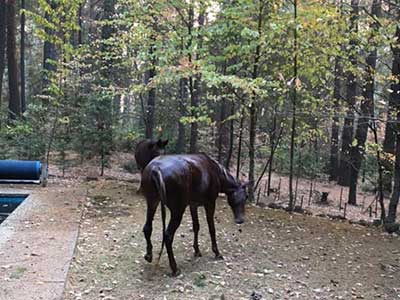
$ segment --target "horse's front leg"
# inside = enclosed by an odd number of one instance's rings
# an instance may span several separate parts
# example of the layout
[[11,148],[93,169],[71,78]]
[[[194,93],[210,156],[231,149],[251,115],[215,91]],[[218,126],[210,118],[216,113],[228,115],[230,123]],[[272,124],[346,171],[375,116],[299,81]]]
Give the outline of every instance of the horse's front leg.
[[193,205],[194,206],[190,206],[190,210],[192,218],[193,229],[194,233],[194,239],[193,246],[195,253],[195,257],[200,257],[202,256],[200,251],[198,242],[199,224],[198,213],[197,206]]
[[205,207],[207,221],[212,244],[212,249],[215,255],[216,260],[217,259],[223,259],[223,257],[219,252],[216,240],[216,236],[214,220],[215,206],[215,199],[214,201],[210,201],[210,203],[206,204]]
[[158,204],[159,200],[156,200],[152,201],[147,201],[147,212],[145,226],[144,224],[143,230],[147,245],[146,249],[146,253],[144,257],[146,261],[151,262],[153,257],[152,254],[152,249],[153,247],[151,242],[152,228],[152,224],[154,217]]

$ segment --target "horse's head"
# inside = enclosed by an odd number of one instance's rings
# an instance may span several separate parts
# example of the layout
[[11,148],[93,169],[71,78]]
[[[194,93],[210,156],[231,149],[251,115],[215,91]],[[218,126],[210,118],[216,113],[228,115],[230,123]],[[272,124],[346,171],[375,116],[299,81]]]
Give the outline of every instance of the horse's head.
[[139,143],[136,148],[135,154],[135,158],[139,169],[143,170],[147,165],[150,161],[161,154],[161,150],[163,150],[168,143],[168,140],[165,140],[160,139],[156,140],[145,140]]
[[234,217],[235,223],[240,224],[244,223],[245,209],[245,204],[248,197],[247,189],[248,183],[244,183],[246,184],[242,184],[238,185],[235,189],[232,189],[228,194],[227,192],[228,203],[230,206],[232,210]]

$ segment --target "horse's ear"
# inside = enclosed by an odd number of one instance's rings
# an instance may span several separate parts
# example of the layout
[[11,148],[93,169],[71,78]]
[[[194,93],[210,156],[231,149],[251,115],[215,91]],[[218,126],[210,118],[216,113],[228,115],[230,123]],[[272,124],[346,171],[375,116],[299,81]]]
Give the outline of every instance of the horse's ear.
[[247,189],[251,182],[249,181],[247,181],[243,183],[242,186],[244,189]]
[[158,139],[157,144],[157,145],[159,149],[163,149],[168,143],[168,140],[166,140]]
[[156,144],[157,142],[151,140],[150,142],[149,140],[147,147],[148,145],[148,149],[152,149]]

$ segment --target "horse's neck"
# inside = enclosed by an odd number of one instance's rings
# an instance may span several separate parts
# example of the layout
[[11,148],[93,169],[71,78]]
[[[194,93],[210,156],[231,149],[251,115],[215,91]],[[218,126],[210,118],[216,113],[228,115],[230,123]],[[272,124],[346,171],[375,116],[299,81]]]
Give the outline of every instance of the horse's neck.
[[228,193],[234,190],[238,187],[238,184],[236,180],[223,166],[219,165],[220,171],[220,176],[221,188],[223,193]]
[[214,165],[217,170],[216,170],[218,175],[221,187],[220,193],[221,192],[227,194],[237,189],[239,185],[235,178],[227,171],[225,167],[224,167],[217,161],[211,157],[207,155],[206,156]]

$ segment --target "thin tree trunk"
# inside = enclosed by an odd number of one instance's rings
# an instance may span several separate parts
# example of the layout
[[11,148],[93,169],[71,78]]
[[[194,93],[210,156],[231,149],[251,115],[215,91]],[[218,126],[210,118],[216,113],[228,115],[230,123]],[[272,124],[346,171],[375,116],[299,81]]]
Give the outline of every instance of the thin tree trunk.
[[[396,146],[395,151],[396,157],[394,170],[393,177],[393,185],[392,192],[389,205],[387,221],[389,223],[394,223],[396,220],[397,208],[399,200],[400,194],[400,124],[400,110],[399,112],[400,104],[400,83],[397,81],[391,85],[391,92],[390,99],[392,103],[396,103],[394,109],[397,113],[397,121],[395,129],[396,135]],[[400,77],[400,26],[397,24],[396,33],[396,44],[392,46],[393,56],[392,75],[395,79]]]
[[[146,121],[147,119],[146,126],[146,130],[145,135],[147,139],[151,139],[153,138],[153,134],[155,122],[154,117],[155,110],[156,94],[156,90],[154,87],[150,87],[148,93],[147,97],[146,114]],[[154,59],[151,59],[151,64],[150,69],[146,71],[145,78],[145,85],[149,85],[155,76],[156,74],[154,63]],[[149,49],[149,54],[152,55],[153,53],[152,46],[150,50]]]
[[78,45],[82,45],[83,41],[83,29],[82,14],[84,3],[81,3],[78,10],[78,28],[79,26],[78,35]]
[[336,56],[335,63],[335,69],[334,92],[334,100],[333,113],[334,115],[332,121],[332,127],[330,145],[330,159],[329,176],[329,180],[336,180],[338,176],[339,160],[339,118],[337,114],[340,107],[340,102],[341,96],[340,94],[342,82],[341,78],[342,74],[342,68],[340,58]]
[[[98,134],[100,135],[99,140],[99,144],[101,168],[100,176],[104,176],[104,171],[113,143],[113,135],[112,122],[113,112],[113,102],[114,98],[109,95],[103,94],[98,102],[96,109],[97,109],[97,121],[96,119]],[[101,27],[101,37],[102,41],[101,48],[103,63],[106,67],[101,69],[101,84],[103,88],[107,88],[110,81],[112,81],[115,74],[115,71],[112,60],[106,57],[110,50],[109,40],[112,36],[114,32],[114,28],[108,23],[107,23]],[[104,0],[103,5],[103,13],[102,20],[108,21],[112,20],[115,10],[116,0]]]
[[[252,98],[249,111],[250,115],[249,134],[249,168],[248,179],[250,184],[248,186],[249,201],[251,202],[255,200],[254,197],[254,192],[255,178],[254,180],[255,172],[255,145],[257,122],[257,101],[256,97],[257,95],[253,92]],[[254,61],[252,75],[252,79],[256,79],[259,74],[259,63],[261,51],[261,41],[259,40],[254,54]],[[260,39],[262,34],[262,30],[264,13],[264,9],[265,3],[260,0],[259,5],[257,24],[257,28],[259,39]]]
[[[191,104],[192,114],[195,119],[191,124],[190,141],[190,153],[196,153],[198,149],[197,150],[198,132],[198,122],[197,120],[198,114],[197,110],[199,106],[202,93],[201,84],[201,75],[197,74],[192,80],[191,85],[192,86],[191,91]],[[205,22],[205,12],[204,7],[200,7],[200,12],[198,18],[198,30],[199,32],[197,36],[198,42],[198,47],[196,55],[196,59],[199,59],[200,55],[199,52],[202,48],[203,38],[200,32]],[[192,4],[190,10],[192,26],[194,25],[194,9]]]
[[[56,63],[58,59],[57,49],[55,44],[46,39],[44,42],[43,55],[43,67],[44,71],[43,84],[43,89],[47,88],[50,82],[50,74],[56,71],[57,67]],[[47,0],[47,2],[50,6],[54,11],[57,7],[55,0]],[[49,36],[56,34],[53,29],[46,27],[45,30],[46,34]],[[46,11],[45,16],[45,20],[51,23],[50,14]]]
[[[355,74],[351,70],[347,72],[347,88],[346,90],[348,106],[347,113],[344,122],[344,126],[342,136],[342,147],[340,157],[340,169],[338,181],[338,184],[344,186],[349,186],[350,182],[350,169],[352,162],[350,154],[351,145],[353,140],[354,112],[354,107],[356,103],[357,93],[357,79]],[[357,32],[358,28],[359,0],[352,0],[351,3],[352,9],[350,21],[350,27],[349,29],[350,33]],[[349,59],[352,66],[356,68],[357,62],[357,57],[355,53],[351,53]],[[350,51],[355,51],[357,41],[350,39]]]
[[[394,97],[392,93],[390,98],[389,98],[387,118],[384,141],[383,144],[383,151],[394,154],[396,153],[396,132],[398,128],[396,123],[395,123],[397,115],[397,111],[400,107],[400,103],[397,97]],[[393,73],[395,67],[396,61],[396,56],[399,50],[397,49],[393,49],[394,61],[393,60],[392,73]],[[396,33],[397,38],[398,36],[398,32],[399,28],[397,26]],[[398,10],[398,8],[395,8],[395,11]],[[392,86],[396,86],[393,83]],[[393,2],[392,4],[396,5]]]
[[20,25],[20,57],[20,71],[21,93],[21,109],[22,113],[25,112],[26,108],[25,86],[25,12],[23,11],[25,8],[25,0],[21,0],[21,4]]
[[[359,118],[355,136],[356,144],[350,148],[351,159],[352,163],[350,167],[350,183],[348,203],[354,205],[357,203],[357,186],[360,167],[364,158],[365,148],[365,144],[367,137],[370,117],[373,117],[374,91],[374,78],[376,63],[377,50],[374,48],[367,58],[366,74],[365,83],[363,87],[363,94],[362,92],[363,99],[361,103],[361,114]],[[381,0],[374,0],[372,6],[372,15],[379,18],[381,7]],[[373,43],[373,39],[375,35],[374,31],[376,30],[378,24],[372,24],[371,27],[372,34],[371,35],[371,43]]]
[[226,168],[229,169],[231,158],[232,158],[234,141],[234,119],[231,117],[234,115],[235,111],[235,103],[236,102],[232,101],[231,106],[230,116],[231,116],[229,131],[229,146],[226,160],[225,165]]
[[217,159],[221,164],[226,161],[228,142],[229,144],[229,135],[227,123],[226,124],[225,120],[227,117],[227,101],[224,97],[220,104],[220,110],[218,126],[218,135],[217,144],[218,152]]
[[[376,150],[376,156],[378,167],[378,183],[379,201],[381,209],[381,218],[382,222],[385,222],[386,218],[383,189],[383,177],[384,167],[382,166],[381,155],[381,151],[378,147]],[[377,121],[373,120],[370,128],[371,128],[372,131],[374,136],[374,141],[377,146],[379,142],[378,140],[378,136],[376,122]]]
[[293,191],[293,179],[294,157],[296,129],[296,120],[297,98],[297,56],[297,14],[297,0],[294,0],[294,20],[295,24],[294,33],[294,53],[293,66],[294,76],[292,85],[292,107],[293,105],[292,112],[291,137],[290,138],[290,162],[289,185],[289,204],[288,208],[290,212],[294,209],[295,201]]
[[190,134],[190,139],[189,152],[192,153],[196,153],[197,151],[198,129],[197,112],[197,108],[199,105],[199,100],[197,90],[199,88],[199,84],[197,80],[195,78],[191,77],[189,80],[189,84],[190,88],[189,87],[191,98],[191,115],[197,120],[195,120],[191,123]]
[[241,112],[240,123],[239,128],[238,147],[237,159],[236,168],[236,178],[239,179],[240,167],[241,162],[242,142],[243,135],[244,115],[244,110],[242,107]]
[[5,58],[7,34],[7,9],[5,0],[0,0],[0,106],[1,108],[2,99],[2,95],[3,79],[6,62],[5,63]]
[[[185,114],[185,104],[187,100],[187,79],[185,78],[181,78],[179,82],[179,94],[180,98],[178,106],[179,114],[180,117],[183,117]],[[178,121],[178,136],[177,140],[176,149],[177,153],[184,153],[185,151],[185,125],[181,123],[179,119]]]
[[[400,196],[400,126],[397,126],[396,143],[396,152],[395,150],[396,157],[394,170],[393,177],[393,187],[390,199],[388,210],[388,215],[386,221],[388,223],[395,223],[397,214],[397,209]],[[399,112],[397,117],[397,121],[400,122],[400,112]]]
[[272,130],[270,134],[270,138],[271,152],[270,162],[268,168],[267,188],[267,196],[269,196],[270,195],[271,183],[272,176],[273,162],[275,150],[273,150],[277,147],[275,146],[277,141],[276,140],[277,121],[276,112],[276,108],[275,106],[273,120]]
[[21,106],[19,90],[18,83],[18,69],[17,58],[16,35],[16,0],[8,0],[7,7],[8,16],[7,21],[7,48],[8,70],[9,92],[10,97],[9,102],[9,119],[15,119],[21,116]]

